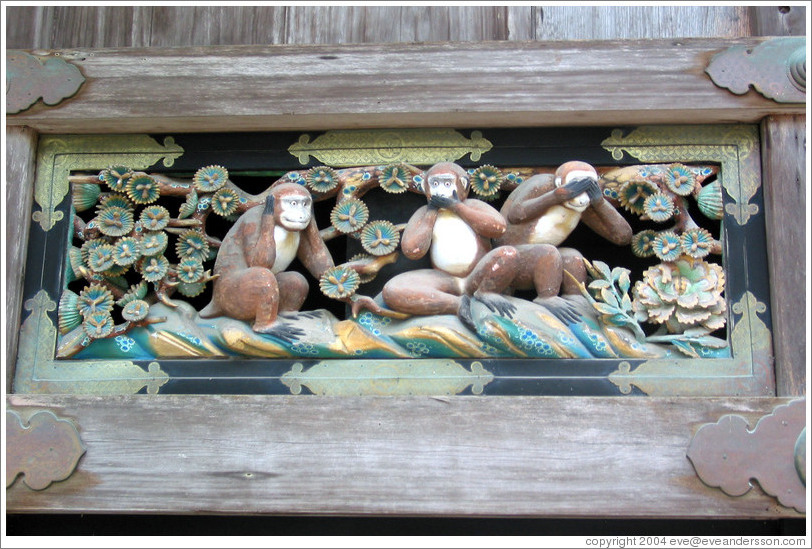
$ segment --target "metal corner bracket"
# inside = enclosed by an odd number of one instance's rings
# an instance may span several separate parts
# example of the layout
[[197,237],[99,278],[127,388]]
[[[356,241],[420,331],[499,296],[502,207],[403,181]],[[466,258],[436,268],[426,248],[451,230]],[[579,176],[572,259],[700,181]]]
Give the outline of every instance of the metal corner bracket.
[[739,95],[747,93],[751,86],[762,95],[779,103],[805,103],[806,41],[805,37],[772,38],[754,47],[734,46],[713,56],[706,70],[711,79],[717,86],[728,89],[733,93]]

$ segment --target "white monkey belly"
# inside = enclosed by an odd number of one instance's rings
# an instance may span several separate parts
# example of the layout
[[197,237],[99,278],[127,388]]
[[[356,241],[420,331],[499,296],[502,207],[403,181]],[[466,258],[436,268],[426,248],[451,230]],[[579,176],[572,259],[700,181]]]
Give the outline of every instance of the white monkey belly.
[[300,235],[298,231],[294,232],[290,232],[280,226],[274,226],[274,240],[276,247],[276,256],[274,264],[271,270],[275,274],[284,271],[290,264],[296,256],[299,247]]
[[468,224],[453,212],[446,210],[441,210],[434,225],[430,253],[432,264],[439,269],[455,276],[466,276],[476,260],[479,248],[478,236]]
[[549,244],[557,246],[566,239],[576,226],[580,219],[580,212],[559,205],[555,205],[548,209],[542,217],[538,220],[530,237],[530,244]]

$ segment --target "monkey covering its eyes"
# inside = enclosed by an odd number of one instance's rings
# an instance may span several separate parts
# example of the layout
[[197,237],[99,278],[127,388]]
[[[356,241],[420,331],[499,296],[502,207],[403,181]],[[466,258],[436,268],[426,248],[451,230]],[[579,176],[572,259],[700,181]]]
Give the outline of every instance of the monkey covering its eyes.
[[[497,240],[497,244],[514,246],[520,257],[512,285],[514,289],[535,289],[538,296],[534,301],[545,306],[565,322],[576,322],[581,319],[569,303],[559,297],[559,293],[566,295],[581,295],[576,282],[585,283],[587,276],[582,254],[573,248],[557,248],[582,221],[598,234],[617,245],[626,245],[631,242],[632,230],[627,221],[603,198],[596,169],[585,162],[572,161],[559,166],[554,178],[546,174],[533,176],[516,188],[508,197],[501,210],[507,221],[507,231]],[[563,276],[565,271],[569,272],[573,278]]]

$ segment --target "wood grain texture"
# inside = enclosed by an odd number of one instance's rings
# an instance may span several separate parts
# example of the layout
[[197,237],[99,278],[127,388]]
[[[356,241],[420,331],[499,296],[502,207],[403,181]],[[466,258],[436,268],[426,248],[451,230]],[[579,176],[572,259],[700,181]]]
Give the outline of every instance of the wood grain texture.
[[45,406],[76,423],[87,451],[73,476],[43,492],[34,492],[17,482],[6,492],[9,512],[126,512],[428,515],[544,517],[784,517],[799,516],[756,489],[742,497],[732,498],[701,483],[685,454],[695,431],[729,413],[743,415],[752,424],[787,399],[512,398],[374,398],[166,396],[152,398],[138,395],[109,398],[66,396],[9,396],[8,405],[24,415]]
[[750,6],[751,35],[758,36],[806,36],[806,6],[785,6],[773,5],[771,6]]
[[6,240],[4,244],[6,261],[6,335],[5,339],[6,367],[6,391],[11,392],[17,349],[18,334],[22,305],[23,284],[30,222],[30,216],[33,200],[37,136],[36,132],[26,127],[6,128],[6,162],[5,183],[6,203],[5,219],[6,227]]
[[446,126],[456,127],[511,126],[633,125],[694,122],[703,123],[755,122],[769,114],[802,114],[804,105],[777,104],[754,92],[739,97],[714,85],[703,71],[710,56],[732,45],[761,43],[758,39],[734,40],[695,39],[676,42],[652,40],[605,42],[508,42],[315,46],[225,46],[201,48],[75,50],[61,55],[79,67],[88,81],[74,98],[53,108],[40,105],[8,118],[7,124],[31,126],[43,132],[147,132],[291,130],[348,128]]
[[755,9],[771,10],[765,19],[784,25],[797,25],[799,8],[793,7],[791,13],[775,15],[779,7],[751,8],[738,6],[449,6],[176,6],[17,6],[8,8],[7,47],[11,49],[47,49],[272,44],[333,44],[459,41],[620,39],[748,36]]
[[710,37],[724,37],[735,38],[749,35],[750,24],[748,8],[733,6],[554,6],[534,7],[532,12],[535,40],[618,39]]
[[807,246],[805,230],[807,185],[805,129],[806,117],[768,117],[761,125],[765,213],[767,230],[773,333],[776,370],[776,389],[779,396],[806,395],[806,344],[808,335],[805,329],[808,297],[806,293]]

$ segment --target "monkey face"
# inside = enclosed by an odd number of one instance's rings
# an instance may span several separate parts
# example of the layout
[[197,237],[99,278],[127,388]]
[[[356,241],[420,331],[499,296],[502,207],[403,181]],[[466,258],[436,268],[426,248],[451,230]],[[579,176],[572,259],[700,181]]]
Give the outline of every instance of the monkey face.
[[312,217],[312,199],[309,194],[304,194],[298,193],[283,193],[277,199],[277,220],[281,226],[290,231],[300,231],[306,228],[310,222]]
[[[597,184],[598,180],[598,175],[596,170],[590,165],[586,163],[578,161],[572,161],[564,164],[556,171],[555,184],[557,188],[582,179],[589,179]],[[590,200],[588,194],[584,192],[567,201],[563,205],[568,208],[578,212],[582,212],[589,206]]]
[[442,163],[434,166],[427,171],[426,176],[426,180],[425,193],[428,198],[435,196],[446,198],[453,198],[455,190],[459,200],[464,200],[467,196],[469,179],[465,170],[453,163]]

